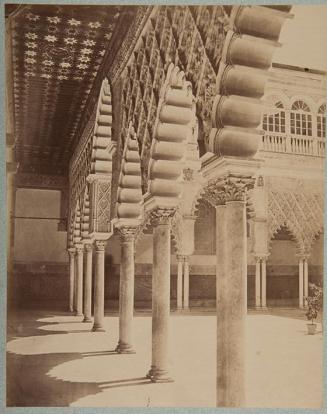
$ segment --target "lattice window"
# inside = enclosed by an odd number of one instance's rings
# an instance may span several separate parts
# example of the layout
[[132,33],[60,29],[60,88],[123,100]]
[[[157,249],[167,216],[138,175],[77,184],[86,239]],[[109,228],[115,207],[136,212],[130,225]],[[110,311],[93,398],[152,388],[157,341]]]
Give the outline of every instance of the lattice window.
[[284,106],[283,106],[282,102],[278,101],[275,105],[275,108],[281,109],[281,110],[272,114],[264,114],[263,119],[263,128],[265,131],[272,132],[285,133],[285,111],[283,110]]
[[300,100],[293,102],[290,116],[291,132],[292,134],[308,136],[312,136],[312,116],[310,113],[310,109],[306,103]]
[[321,105],[318,111],[317,120],[317,134],[319,138],[325,138],[326,134],[326,110],[327,112],[326,104],[322,104],[324,105]]

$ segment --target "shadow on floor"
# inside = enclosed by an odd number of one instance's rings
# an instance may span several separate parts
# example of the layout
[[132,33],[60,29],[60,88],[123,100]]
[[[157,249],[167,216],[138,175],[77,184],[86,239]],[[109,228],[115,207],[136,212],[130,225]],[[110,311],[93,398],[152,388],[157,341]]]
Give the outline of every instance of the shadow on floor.
[[[69,406],[75,401],[83,397],[100,393],[106,388],[114,388],[141,384],[152,383],[148,378],[119,379],[102,383],[86,382],[72,382],[48,376],[49,371],[61,364],[93,355],[120,355],[112,350],[107,352],[81,353],[76,352],[24,355],[17,353],[7,352],[7,407],[60,407]],[[71,316],[67,313],[57,314],[52,313],[28,312],[27,313],[19,311],[8,314],[7,335],[7,341],[35,336],[44,336],[58,334],[64,334],[80,332],[86,333],[88,324],[85,330],[42,330],[42,326],[55,326],[61,323],[66,324],[66,322],[37,321],[41,319],[63,316]],[[68,324],[81,323],[80,319],[75,321],[67,321]]]

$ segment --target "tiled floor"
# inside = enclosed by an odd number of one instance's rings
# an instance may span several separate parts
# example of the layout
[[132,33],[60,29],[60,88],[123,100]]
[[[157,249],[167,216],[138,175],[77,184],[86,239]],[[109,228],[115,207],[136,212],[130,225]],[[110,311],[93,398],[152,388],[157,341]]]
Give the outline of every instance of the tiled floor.
[[[215,316],[205,313],[185,315],[171,314],[171,360],[172,372],[175,382],[167,384],[153,384],[145,378],[151,359],[151,317],[143,313],[135,317],[134,332],[137,354],[119,355],[113,352],[118,340],[118,316],[106,316],[107,333],[89,332],[91,325],[80,322],[80,318],[69,315],[27,311],[9,317],[7,369],[7,404],[11,406],[84,406],[88,407],[107,406],[215,407]],[[323,339],[321,332],[312,337],[306,334],[306,320],[299,318],[298,312],[285,311],[272,314],[249,313],[247,320],[247,374],[246,391],[248,407],[302,407],[311,408],[320,407],[322,399],[322,361]]]

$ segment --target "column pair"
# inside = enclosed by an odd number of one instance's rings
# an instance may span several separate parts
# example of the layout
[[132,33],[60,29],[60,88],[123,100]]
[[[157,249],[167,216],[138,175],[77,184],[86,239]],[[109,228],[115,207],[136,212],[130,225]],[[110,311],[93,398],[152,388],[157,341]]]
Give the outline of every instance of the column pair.
[[[91,301],[92,279],[92,248],[91,244],[84,244],[76,244],[74,248],[69,248],[68,250],[70,262],[69,293],[69,309],[71,312],[75,312],[76,316],[84,316],[84,322],[91,322]],[[84,254],[84,248],[85,250],[85,257]]]
[[177,263],[178,267],[177,272],[177,309],[181,310],[182,309],[189,310],[189,257],[184,255],[177,255]]
[[[93,248],[91,243],[86,243],[83,247],[83,244],[75,245],[75,247],[68,249],[70,261],[70,281],[69,308],[71,312],[75,311],[76,316],[84,316],[84,322],[91,322],[92,308],[92,252]],[[95,241],[95,265],[94,288],[94,320],[93,331],[104,331],[104,269],[105,249],[106,241]],[[83,258],[84,248],[85,250],[85,265]]]
[[[91,301],[92,279],[92,244],[82,244],[68,249],[69,257],[69,266],[70,270],[69,279],[69,308],[70,312],[75,312],[77,316],[84,316],[84,321],[87,322],[91,321]],[[83,278],[84,280],[84,302],[83,299]],[[86,255],[83,254],[84,248]],[[84,260],[85,258],[85,266],[84,264]]]
[[255,257],[256,261],[255,284],[255,307],[259,309],[266,309],[266,260],[267,262],[266,256],[257,256]]
[[308,297],[309,292],[308,279],[308,257],[303,255],[304,256],[299,256],[299,307],[302,308],[306,307],[307,305],[305,298]]

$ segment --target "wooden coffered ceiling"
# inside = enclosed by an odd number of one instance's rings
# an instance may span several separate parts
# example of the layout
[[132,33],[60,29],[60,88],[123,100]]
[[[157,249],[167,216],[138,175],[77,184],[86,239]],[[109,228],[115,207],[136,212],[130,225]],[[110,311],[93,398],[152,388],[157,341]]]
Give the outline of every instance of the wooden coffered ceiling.
[[119,6],[44,5],[24,5],[18,6],[6,5],[6,14],[10,27],[9,34],[11,45],[12,84],[15,145],[15,152],[20,172],[29,173],[66,175],[75,135],[89,94],[100,67],[111,50],[117,50],[117,43],[121,42],[127,29],[131,23],[137,7]]

